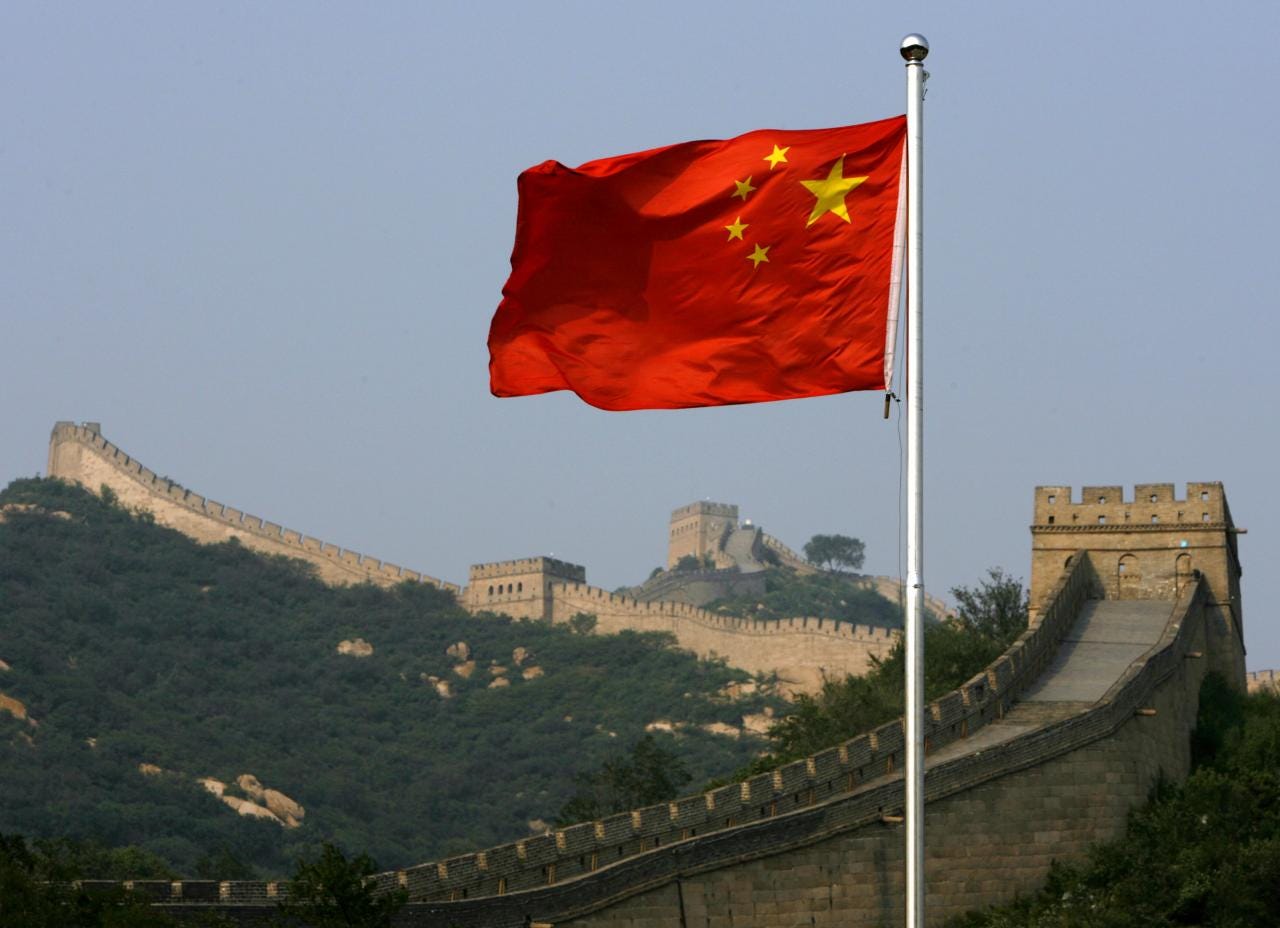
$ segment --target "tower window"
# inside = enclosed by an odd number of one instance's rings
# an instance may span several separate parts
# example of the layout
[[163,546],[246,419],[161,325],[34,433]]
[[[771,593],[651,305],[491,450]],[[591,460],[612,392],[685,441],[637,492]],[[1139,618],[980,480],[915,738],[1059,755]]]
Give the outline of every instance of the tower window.
[[1098,524],[1105,524],[1107,520],[1105,515],[1099,515],[1098,518]]
[[1047,500],[1048,504],[1052,505],[1056,503],[1056,495],[1048,495]]

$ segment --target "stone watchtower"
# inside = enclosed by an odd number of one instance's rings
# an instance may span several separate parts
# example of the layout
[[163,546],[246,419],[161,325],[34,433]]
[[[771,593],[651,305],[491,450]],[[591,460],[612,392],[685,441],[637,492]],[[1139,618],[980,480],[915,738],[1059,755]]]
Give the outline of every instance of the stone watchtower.
[[516,618],[552,620],[550,586],[557,582],[585,582],[585,567],[549,557],[534,557],[516,560],[472,565],[469,571],[469,583],[462,597],[462,606],[472,612],[491,610],[505,613]]
[[[727,533],[737,528],[739,511],[737,505],[703,501],[691,503],[675,510],[671,513],[667,569],[673,568],[682,557],[691,555],[701,560],[709,554],[714,558],[719,554],[722,540]],[[716,566],[731,566],[731,561]]]
[[1177,498],[1173,484],[1136,484],[1132,500],[1125,501],[1121,486],[1083,487],[1080,501],[1073,501],[1070,486],[1040,486],[1036,488],[1032,534],[1031,606],[1033,624],[1038,608],[1070,557],[1080,550],[1087,550],[1106,599],[1176,600],[1197,572],[1205,580],[1209,595],[1205,603],[1215,668],[1233,682],[1244,681],[1244,654],[1238,535],[1246,532],[1233,524],[1222,483],[1188,483],[1185,499]]

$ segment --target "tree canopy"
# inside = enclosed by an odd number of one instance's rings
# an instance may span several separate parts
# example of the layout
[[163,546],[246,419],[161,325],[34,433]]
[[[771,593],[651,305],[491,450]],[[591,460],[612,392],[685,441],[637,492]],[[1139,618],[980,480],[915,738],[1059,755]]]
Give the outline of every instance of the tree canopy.
[[[550,820],[575,791],[574,771],[596,769],[658,718],[687,723],[678,735],[659,733],[654,739],[700,779],[745,763],[759,744],[703,731],[712,722],[730,723],[782,700],[758,693],[734,702],[717,694],[748,674],[676,649],[669,635],[585,635],[590,616],[567,626],[464,612],[448,593],[427,585],[327,587],[301,562],[260,556],[237,544],[204,545],[61,481],[22,480],[0,492],[0,656],[8,665],[0,689],[25,707],[26,719],[0,710],[0,831],[138,846],[184,878],[282,877],[298,857],[315,858],[325,842],[366,852],[388,867],[406,866],[523,838],[532,820]],[[207,776],[223,782],[227,796],[248,800],[236,780],[247,772],[306,808],[299,828],[240,816],[196,781]],[[338,643],[361,638],[373,648],[364,658],[337,652]],[[459,640],[468,643],[471,663],[445,652]]]
[[865,558],[865,544],[857,538],[838,534],[828,535],[816,534],[803,547],[804,554],[809,563],[830,570],[841,570],[856,571],[862,568]]

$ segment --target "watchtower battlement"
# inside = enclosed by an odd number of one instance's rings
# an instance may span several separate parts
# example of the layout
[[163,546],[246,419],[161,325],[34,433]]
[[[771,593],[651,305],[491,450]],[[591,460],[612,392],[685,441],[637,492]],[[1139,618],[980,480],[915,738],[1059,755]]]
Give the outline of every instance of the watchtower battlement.
[[[667,568],[674,567],[682,557],[692,556],[701,561],[709,554],[714,558],[720,553],[720,542],[727,531],[731,531],[738,526],[739,510],[737,505],[707,501],[698,501],[675,509],[671,514]],[[718,562],[716,566],[732,566]]]
[[551,590],[553,582],[570,582],[585,583],[586,567],[551,557],[538,556],[528,558],[472,565],[469,569],[469,583],[463,595],[463,606],[473,612],[485,610],[500,611],[519,618],[551,619]]
[[[1135,600],[1142,599],[1177,600],[1197,576],[1205,580],[1210,633],[1239,637],[1236,648],[1214,647],[1213,654],[1243,656],[1242,608],[1240,600],[1240,565],[1237,536],[1246,530],[1235,527],[1221,482],[1189,482],[1181,498],[1172,483],[1135,484],[1132,496],[1126,499],[1124,486],[1084,486],[1078,499],[1070,486],[1039,486],[1035,488],[1032,540],[1031,603],[1033,621],[1051,585],[1077,551],[1088,551],[1101,588],[1096,593],[1108,599]],[[1243,665],[1218,668],[1230,679],[1243,679]]]
[[1174,483],[1136,484],[1132,500],[1125,500],[1123,486],[1087,486],[1082,488],[1080,501],[1073,501],[1071,486],[1039,486],[1035,492],[1034,523],[1038,526],[1074,526],[1081,528],[1092,526],[1140,525],[1163,526],[1190,523],[1220,526],[1231,523],[1230,512],[1221,482],[1188,483],[1184,499],[1177,497]]

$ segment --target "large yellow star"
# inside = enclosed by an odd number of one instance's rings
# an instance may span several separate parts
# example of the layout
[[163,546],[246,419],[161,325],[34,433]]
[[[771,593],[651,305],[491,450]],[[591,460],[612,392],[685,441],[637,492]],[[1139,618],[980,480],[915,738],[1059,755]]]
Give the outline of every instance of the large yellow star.
[[728,241],[735,239],[742,240],[744,231],[750,224],[742,223],[739,215],[733,223],[724,227],[729,233]]
[[843,178],[843,154],[835,163],[824,180],[816,181],[800,181],[807,190],[817,198],[807,222],[805,226],[810,226],[828,212],[832,212],[847,223],[851,221],[843,199],[853,189],[865,181],[868,177]]
[[731,195],[734,197],[741,197],[745,202],[749,194],[758,188],[751,185],[752,176],[748,176],[745,181],[734,181],[735,187],[735,192]]
[[747,258],[753,262],[753,269],[758,267],[760,263],[768,263],[769,259],[767,255],[772,246],[762,246],[755,244],[753,253]]
[[770,162],[770,171],[780,162],[784,163],[788,161],[786,154],[790,149],[790,146],[781,148],[775,144],[772,153],[761,159]]

